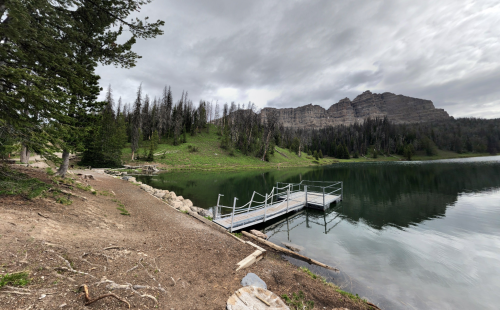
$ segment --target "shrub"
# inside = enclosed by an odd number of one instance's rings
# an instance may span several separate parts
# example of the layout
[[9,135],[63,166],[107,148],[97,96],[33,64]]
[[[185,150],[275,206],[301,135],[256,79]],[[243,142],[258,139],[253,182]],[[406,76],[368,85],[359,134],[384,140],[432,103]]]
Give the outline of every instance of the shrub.
[[188,145],[188,151],[192,153],[200,151],[198,150],[200,149],[196,146]]

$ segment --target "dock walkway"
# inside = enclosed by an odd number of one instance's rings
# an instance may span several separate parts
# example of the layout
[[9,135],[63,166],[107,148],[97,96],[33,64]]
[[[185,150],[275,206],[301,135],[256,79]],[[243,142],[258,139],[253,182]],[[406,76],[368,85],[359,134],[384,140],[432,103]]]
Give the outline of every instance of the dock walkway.
[[[219,193],[219,198],[217,204],[214,208],[214,222],[230,231],[239,230],[243,228],[265,222],[272,219],[288,213],[297,211],[307,207],[321,210],[325,210],[329,207],[331,203],[336,203],[342,200],[343,192],[343,182],[319,182],[303,181],[297,184],[289,183],[277,183],[277,186],[273,188],[270,194],[262,195],[254,191],[250,202],[240,207],[236,207],[237,198],[234,198],[233,207],[223,206],[219,204],[221,195]],[[260,202],[254,200],[256,194],[262,196],[265,200]],[[315,185],[306,185],[309,183],[329,183],[329,186]],[[279,184],[286,185],[280,188]],[[227,210],[224,214],[222,210]]]

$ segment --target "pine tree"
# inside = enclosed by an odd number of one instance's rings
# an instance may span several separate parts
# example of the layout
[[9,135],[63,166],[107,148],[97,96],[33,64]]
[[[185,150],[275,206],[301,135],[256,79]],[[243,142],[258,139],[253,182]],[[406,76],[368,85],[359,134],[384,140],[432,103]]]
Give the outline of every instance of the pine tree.
[[[165,23],[161,21],[150,23],[146,20],[125,21],[130,13],[145,3],[141,0],[121,1],[87,1],[79,0],[29,1],[11,0],[0,2],[0,16],[4,17],[0,23],[0,38],[2,42],[0,52],[0,118],[20,136],[24,137],[26,149],[32,149],[54,160],[53,152],[62,149],[63,161],[57,173],[64,177],[68,167],[70,152],[78,151],[82,146],[82,135],[92,129],[94,119],[88,114],[101,112],[100,102],[95,101],[99,92],[98,77],[94,71],[99,62],[104,65],[113,64],[129,68],[135,65],[138,55],[130,50],[138,38],[151,38],[163,33],[159,28]],[[128,30],[132,36],[118,44],[116,38]]]
[[139,143],[141,139],[140,135],[141,123],[141,116],[142,96],[142,84],[138,87],[137,96],[134,106],[134,110],[132,118],[131,139],[132,160],[134,160],[134,155],[139,147]]

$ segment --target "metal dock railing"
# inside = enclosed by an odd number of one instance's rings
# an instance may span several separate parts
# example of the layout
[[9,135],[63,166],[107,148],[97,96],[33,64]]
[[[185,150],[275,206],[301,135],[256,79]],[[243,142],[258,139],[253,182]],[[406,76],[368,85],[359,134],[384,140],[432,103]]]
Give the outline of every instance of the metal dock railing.
[[[297,183],[286,183],[278,182],[269,194],[263,195],[254,191],[249,202],[237,208],[236,205],[238,198],[234,198],[232,207],[220,205],[220,198],[223,194],[219,194],[217,204],[214,208],[214,222],[229,230],[230,232],[261,223],[293,211],[297,211],[305,207],[323,210],[327,209],[331,203],[336,203],[343,200],[343,181],[337,181],[333,182],[325,181],[304,181]],[[263,201],[256,200],[256,195],[262,197]]]

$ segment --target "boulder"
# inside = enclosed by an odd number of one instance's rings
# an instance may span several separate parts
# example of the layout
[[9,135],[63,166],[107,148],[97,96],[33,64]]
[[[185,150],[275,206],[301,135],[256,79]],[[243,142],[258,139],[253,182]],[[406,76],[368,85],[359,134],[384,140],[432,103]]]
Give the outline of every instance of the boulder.
[[149,193],[150,193],[154,192],[154,188],[146,184],[141,184],[140,188]]
[[182,200],[185,206],[190,207],[194,206],[193,205],[192,201],[188,199],[183,199],[185,200]]
[[179,209],[179,210],[183,212],[188,212],[192,210],[190,208],[183,205],[181,205]]
[[134,177],[130,177],[129,176],[128,181],[134,183],[136,182],[136,178]]
[[164,198],[166,194],[165,191],[161,190],[159,190],[155,189],[153,194],[154,196],[159,198],[162,199]]
[[254,286],[259,287],[265,289],[267,289],[267,287],[266,283],[255,274],[253,273],[249,273],[242,279],[241,284],[243,286]]
[[198,213],[199,213],[204,209],[194,206],[192,206],[190,207],[191,211]]
[[185,200],[184,199],[183,196],[177,196],[177,199],[181,201]]
[[213,216],[212,212],[211,212],[207,210],[203,209],[199,212],[198,213],[199,215],[205,217],[209,217],[213,218]]
[[177,200],[170,200],[168,201],[169,205],[170,205],[176,209],[180,209],[182,206],[183,208],[183,206],[182,202],[181,202]]
[[175,193],[176,192],[171,192],[169,193],[170,197],[168,198],[172,199],[176,199],[177,197]]

